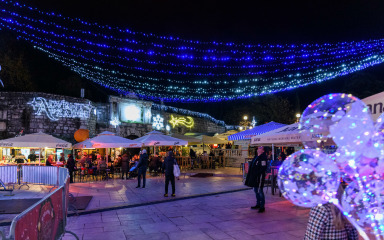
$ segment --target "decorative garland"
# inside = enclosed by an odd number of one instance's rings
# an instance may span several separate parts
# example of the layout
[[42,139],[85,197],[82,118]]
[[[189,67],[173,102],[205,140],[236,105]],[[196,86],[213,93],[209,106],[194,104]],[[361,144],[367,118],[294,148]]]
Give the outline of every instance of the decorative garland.
[[246,98],[288,90],[324,81],[355,72],[380,63],[384,62],[384,39],[354,42],[346,42],[315,44],[254,44],[211,42],[203,42],[147,33],[135,32],[130,30],[87,22],[77,18],[65,17],[59,14],[44,12],[16,1],[0,0],[0,28],[12,30],[22,39],[31,43],[38,49],[84,77],[102,86],[123,94],[134,92],[141,98],[153,100],[192,102],[207,101],[217,101]]

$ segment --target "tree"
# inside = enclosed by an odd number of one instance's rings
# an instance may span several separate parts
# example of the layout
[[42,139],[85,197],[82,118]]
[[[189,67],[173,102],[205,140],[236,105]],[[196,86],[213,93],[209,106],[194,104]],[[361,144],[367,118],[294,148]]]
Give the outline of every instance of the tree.
[[24,54],[27,48],[24,44],[18,41],[14,40],[14,38],[8,34],[4,34],[0,40],[0,63],[2,70],[0,73],[0,77],[4,84],[4,90],[15,91],[35,91],[35,86],[31,79],[32,79],[29,67],[28,62]]
[[261,97],[252,99],[251,100],[250,108],[253,116],[255,116],[258,123],[261,124],[272,121],[289,124],[294,123],[295,119],[294,112],[291,103],[286,98],[278,97],[274,95],[269,95]]

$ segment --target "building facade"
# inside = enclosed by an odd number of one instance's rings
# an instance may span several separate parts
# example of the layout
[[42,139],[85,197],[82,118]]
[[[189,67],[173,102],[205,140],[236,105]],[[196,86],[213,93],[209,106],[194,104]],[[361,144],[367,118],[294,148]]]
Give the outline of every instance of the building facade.
[[92,102],[86,99],[43,93],[33,92],[0,92],[0,139],[12,137],[22,133],[34,133],[39,131],[57,136],[68,141],[74,142],[73,133],[79,129],[88,129],[92,137],[103,131],[111,131],[116,133],[121,136],[133,139],[142,136],[146,133],[155,130],[161,131],[165,133],[178,133],[183,134],[187,132],[210,133],[221,133],[226,131],[225,122],[217,120],[206,114],[191,111],[184,109],[176,108],[138,99],[133,96],[127,97],[110,96],[108,102],[104,103],[98,103]]

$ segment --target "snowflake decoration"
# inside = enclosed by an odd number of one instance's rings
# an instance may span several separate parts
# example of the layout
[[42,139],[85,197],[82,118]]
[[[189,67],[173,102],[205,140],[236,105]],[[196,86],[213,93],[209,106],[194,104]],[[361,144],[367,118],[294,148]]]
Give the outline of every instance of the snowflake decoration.
[[156,115],[156,117],[153,117],[153,125],[152,123],[153,128],[157,129],[158,130],[159,130],[164,127],[163,121],[165,120],[161,117],[159,116],[161,115]]
[[257,121],[256,121],[254,116],[253,115],[253,119],[251,123],[252,127],[255,127],[257,123]]
[[114,117],[110,122],[110,124],[114,126],[115,128],[119,125],[120,125],[121,122],[119,121],[117,117]]

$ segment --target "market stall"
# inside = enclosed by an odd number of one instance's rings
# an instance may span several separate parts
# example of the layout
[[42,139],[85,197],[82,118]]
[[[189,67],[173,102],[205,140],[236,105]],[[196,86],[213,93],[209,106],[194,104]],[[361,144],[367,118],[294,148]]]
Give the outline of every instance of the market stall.
[[[141,137],[134,140],[140,142],[145,146],[148,147],[152,147],[152,153],[154,153],[159,152],[164,158],[166,151],[167,150],[163,147],[172,146],[177,146],[181,147],[177,151],[180,155],[181,156],[176,156],[180,165],[180,166],[188,164],[186,162],[190,161],[190,159],[186,157],[182,157],[181,151],[182,153],[181,146],[183,146],[188,145],[188,141],[166,135],[160,132],[156,131],[152,131]],[[157,150],[155,149],[158,148]]]
[[[72,147],[72,144],[63,140],[41,132],[38,133],[28,134],[22,136],[1,140],[0,141],[1,154],[0,163],[5,164],[15,163],[15,160],[23,156],[30,161],[34,154],[40,165],[42,159],[45,160],[48,155],[57,153]],[[10,156],[12,151],[16,152],[14,158]]]
[[108,153],[110,148],[111,149],[115,149],[130,148],[138,148],[142,147],[142,143],[135,140],[131,140],[123,137],[117,136],[113,133],[111,132],[105,131],[96,136],[96,137],[88,139],[82,142],[78,143],[73,146],[74,149],[106,149],[107,154]]

